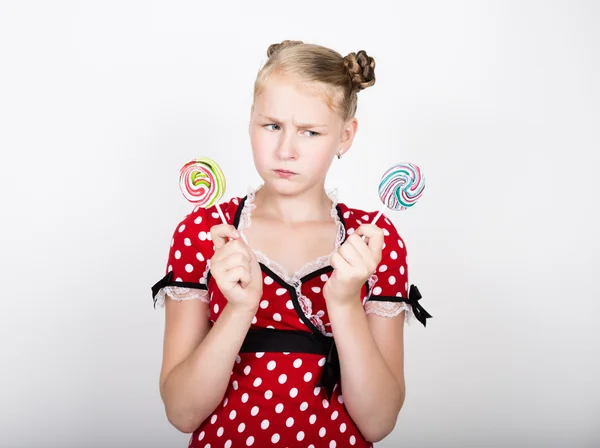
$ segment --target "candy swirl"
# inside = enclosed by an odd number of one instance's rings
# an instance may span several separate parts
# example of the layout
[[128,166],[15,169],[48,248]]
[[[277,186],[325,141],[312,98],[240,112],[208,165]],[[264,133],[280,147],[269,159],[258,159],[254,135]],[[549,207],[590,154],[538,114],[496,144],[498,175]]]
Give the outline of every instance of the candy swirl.
[[410,163],[400,163],[389,168],[382,177],[379,186],[379,195],[381,200],[385,206],[394,211],[405,210],[413,206],[422,196],[425,185],[425,180],[419,167]]
[[210,207],[218,203],[225,193],[226,185],[226,180],[223,172],[217,163],[208,158],[198,158],[190,161],[183,166],[180,171],[180,188],[183,195],[187,200],[204,208]]

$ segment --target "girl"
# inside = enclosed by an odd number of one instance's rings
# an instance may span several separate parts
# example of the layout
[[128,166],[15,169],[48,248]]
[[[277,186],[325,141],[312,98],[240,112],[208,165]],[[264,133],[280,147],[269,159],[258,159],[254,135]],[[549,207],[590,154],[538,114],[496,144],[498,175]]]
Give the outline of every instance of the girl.
[[357,129],[356,110],[357,92],[374,84],[375,61],[362,50],[344,57],[330,49],[293,40],[269,46],[268,60],[256,78],[249,130],[255,167],[265,183],[242,198],[237,197],[220,205],[229,224],[223,225],[215,208],[196,208],[177,225],[171,243],[165,277],[152,287],[155,305],[165,306],[166,319],[160,389],[169,422],[182,432],[192,432],[189,447],[371,447],[392,431],[405,398],[403,363],[403,329],[405,318],[415,316],[425,325],[428,314],[416,301],[421,297],[413,284],[409,295],[405,244],[390,220],[383,215],[375,226],[369,223],[377,213],[359,210],[340,202],[324,189],[325,177],[334,157],[341,158],[350,148]]

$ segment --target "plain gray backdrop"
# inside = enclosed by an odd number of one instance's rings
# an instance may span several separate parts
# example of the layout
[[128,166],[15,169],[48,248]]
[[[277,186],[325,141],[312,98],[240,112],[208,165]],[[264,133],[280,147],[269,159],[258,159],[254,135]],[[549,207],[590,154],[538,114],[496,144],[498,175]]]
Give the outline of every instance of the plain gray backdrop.
[[364,49],[376,59],[377,83],[359,94],[359,132],[350,153],[333,165],[327,187],[338,188],[342,202],[373,211],[380,208],[376,187],[382,172],[393,163],[407,161],[420,165],[428,181],[424,196],[413,209],[390,215],[407,243],[410,280],[424,293],[423,306],[434,316],[425,328],[418,324],[405,327],[406,401],[394,431],[379,447],[600,447],[599,220],[597,210],[600,133],[600,1],[377,1],[227,2],[122,0],[118,1],[0,1],[0,151],[2,305],[0,309],[0,447],[186,447],[188,438],[167,423],[158,390],[165,310],[153,310],[150,287],[163,276],[172,232],[191,207],[178,191],[178,169],[191,158],[208,155],[220,163],[228,177],[227,198],[242,195],[261,182],[253,167],[248,132],[253,82],[271,44],[288,38],[326,45],[344,54]]

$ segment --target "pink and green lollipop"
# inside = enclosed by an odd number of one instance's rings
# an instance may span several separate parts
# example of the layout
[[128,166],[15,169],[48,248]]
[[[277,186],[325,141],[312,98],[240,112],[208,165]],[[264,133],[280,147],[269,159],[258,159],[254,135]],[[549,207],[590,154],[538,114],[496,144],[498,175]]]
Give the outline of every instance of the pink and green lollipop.
[[411,163],[400,163],[393,166],[386,171],[381,179],[378,190],[380,199],[384,205],[371,224],[375,224],[386,208],[395,211],[405,210],[413,206],[422,196],[425,186],[425,180],[419,167]]
[[224,224],[227,223],[218,203],[225,193],[226,187],[226,181],[225,176],[218,164],[209,158],[204,157],[202,158],[193,159],[185,164],[180,170],[180,177],[179,184],[182,194],[187,200],[204,208],[209,208],[215,204]]

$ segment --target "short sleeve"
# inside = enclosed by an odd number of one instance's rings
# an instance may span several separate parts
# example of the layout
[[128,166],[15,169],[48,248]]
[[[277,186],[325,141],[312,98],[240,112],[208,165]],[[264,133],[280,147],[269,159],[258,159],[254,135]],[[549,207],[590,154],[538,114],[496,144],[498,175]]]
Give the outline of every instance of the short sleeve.
[[155,307],[163,307],[167,295],[174,300],[199,299],[207,303],[209,302],[207,286],[208,260],[207,254],[212,246],[210,231],[205,208],[196,207],[193,212],[189,214],[177,224],[171,239],[164,277],[152,286],[152,295]]
[[375,314],[385,317],[394,317],[406,310],[406,320],[410,325],[415,317],[425,326],[427,318],[432,317],[421,306],[418,301],[421,297],[417,287],[413,285],[409,286],[407,255],[406,244],[391,221],[383,214],[377,224],[382,230],[384,234],[384,247],[382,253],[382,259],[375,272],[369,281],[369,293],[364,307],[367,314]]

